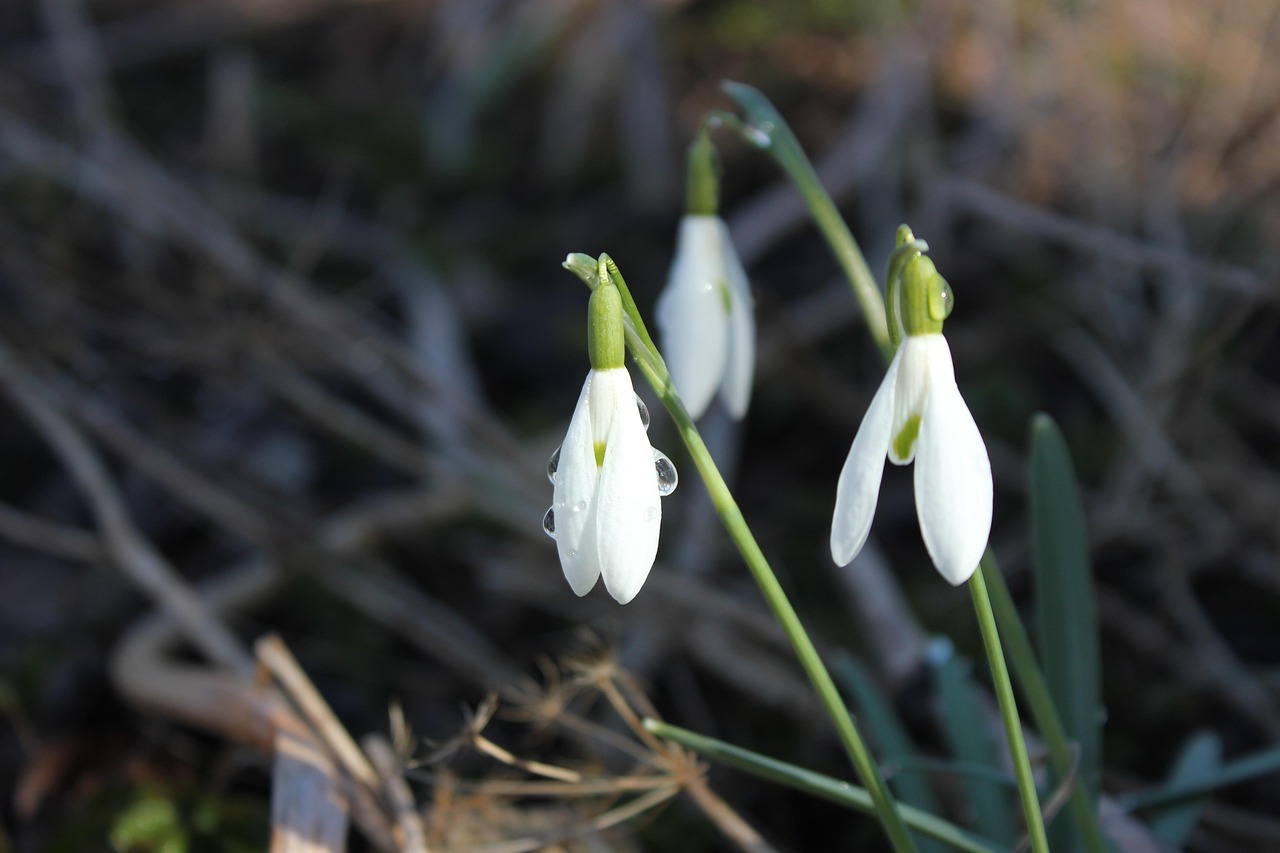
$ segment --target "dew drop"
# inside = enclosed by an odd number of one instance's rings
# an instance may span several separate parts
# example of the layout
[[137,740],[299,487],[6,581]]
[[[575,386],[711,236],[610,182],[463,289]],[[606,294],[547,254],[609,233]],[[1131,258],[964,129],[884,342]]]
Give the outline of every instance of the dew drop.
[[649,411],[647,406],[637,394],[635,398],[641,421],[647,433],[650,426],[651,419]]
[[648,506],[643,513],[643,521],[646,523],[651,523],[660,518],[660,510],[654,506]]
[[580,500],[573,505],[572,510],[575,513],[579,513],[586,509],[587,505],[586,500]]
[[673,462],[663,453],[655,448],[653,451],[653,455],[660,496],[668,496],[674,492],[678,483],[678,474]]
[[771,135],[775,128],[772,122],[766,121],[757,126],[751,126],[747,128],[746,134],[750,142],[761,148],[769,148],[773,140]]
[[555,451],[551,454],[546,470],[548,479],[553,485],[556,481],[556,476],[560,459],[561,448],[557,447]]
[[541,523],[545,534],[554,540],[556,538],[555,517],[555,513],[554,508],[549,508],[546,512]]

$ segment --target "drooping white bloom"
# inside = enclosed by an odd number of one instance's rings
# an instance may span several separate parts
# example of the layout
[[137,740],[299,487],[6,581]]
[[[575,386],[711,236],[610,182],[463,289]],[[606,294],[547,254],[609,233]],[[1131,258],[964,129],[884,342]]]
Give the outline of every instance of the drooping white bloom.
[[906,335],[862,421],[839,479],[831,538],[832,557],[840,567],[849,564],[866,542],[875,509],[886,456],[898,466],[915,462],[914,485],[918,519],[926,548],[939,572],[954,586],[963,583],[973,574],[986,547],[992,520],[993,486],[988,453],[973,418],[956,385],[949,346],[941,334]]
[[655,472],[655,453],[648,439],[627,368],[593,369],[586,379],[554,468],[553,508],[548,516],[565,576],[574,592],[581,597],[590,591],[602,575],[608,592],[622,605],[636,596],[652,568],[658,546],[661,516],[659,475]]
[[674,383],[692,417],[698,418],[705,412],[717,390],[729,414],[739,419],[745,414],[751,395],[755,356],[755,327],[753,303],[745,271],[732,244],[728,228],[718,215],[689,215],[681,220],[675,254],[667,284],[656,305],[656,318],[661,333],[663,352]]

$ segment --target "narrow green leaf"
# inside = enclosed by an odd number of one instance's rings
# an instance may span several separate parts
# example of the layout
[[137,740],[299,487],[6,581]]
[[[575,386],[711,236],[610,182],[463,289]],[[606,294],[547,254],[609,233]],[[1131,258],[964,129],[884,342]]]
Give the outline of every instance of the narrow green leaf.
[[[995,768],[1000,767],[971,674],[972,663],[954,654],[948,640],[935,641],[932,657],[942,709],[942,720],[949,747],[954,757],[962,763]],[[1017,827],[1005,785],[971,776],[964,788],[976,829],[983,835],[1010,844],[1017,836]]]
[[[1222,749],[1220,739],[1212,732],[1202,731],[1195,734],[1182,748],[1167,781],[1169,785],[1177,786],[1186,783],[1194,784],[1213,776],[1220,766]],[[1199,819],[1208,797],[1201,797],[1176,804],[1155,813],[1150,820],[1150,828],[1153,835],[1174,849],[1182,849]]]
[[[653,719],[644,719],[644,727],[657,736],[675,742],[717,762],[867,814],[876,814],[874,803],[866,789],[709,737]],[[904,824],[924,834],[948,844],[956,849],[973,853],[1006,853],[1007,847],[978,836],[910,805],[898,804],[896,809]]]
[[[1043,413],[1034,416],[1031,426],[1030,481],[1031,528],[1037,628],[1043,667],[1050,694],[1059,712],[1066,734],[1078,746],[1078,778],[1091,802],[1095,801],[1101,776],[1100,679],[1097,605],[1089,559],[1084,517],[1073,467],[1064,438],[1052,418]],[[1077,825],[1061,820],[1053,823],[1051,838],[1055,850],[1070,851],[1085,849]]]
[[1128,811],[1145,810],[1188,801],[1227,786],[1251,780],[1261,776],[1280,772],[1280,747],[1272,747],[1221,765],[1212,773],[1204,775],[1199,778],[1171,782],[1120,798],[1121,805]]
[[[890,786],[902,803],[909,804],[931,814],[939,814],[941,810],[927,778],[917,773],[894,773],[892,770],[919,763],[916,748],[893,706],[862,667],[848,654],[840,652],[834,663],[833,674],[837,680],[853,698],[854,711],[877,747],[876,751]],[[921,853],[937,853],[944,848],[935,841],[927,839],[917,839]]]

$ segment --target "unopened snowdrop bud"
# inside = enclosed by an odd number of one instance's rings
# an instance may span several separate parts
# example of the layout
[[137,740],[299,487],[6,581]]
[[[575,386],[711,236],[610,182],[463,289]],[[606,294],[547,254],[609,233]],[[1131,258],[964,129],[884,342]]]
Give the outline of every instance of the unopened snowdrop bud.
[[898,466],[915,462],[914,483],[918,518],[926,548],[939,572],[952,584],[965,583],[977,567],[987,543],[992,519],[993,484],[986,447],[956,384],[950,350],[942,331],[943,322],[952,311],[953,293],[930,259],[916,252],[899,264],[892,261],[886,299],[891,327],[897,326],[905,334],[894,358],[861,423],[839,480],[831,537],[832,557],[838,565],[846,565],[858,554],[867,539],[878,496],[885,457]]
[[562,446],[554,453],[547,473],[553,483],[553,504],[543,520],[544,531],[555,538],[562,568],[574,593],[585,595],[602,575],[607,591],[623,605],[638,593],[652,567],[658,546],[661,516],[660,498],[675,489],[676,472],[669,458],[652,448],[647,437],[647,412],[635,394],[625,363],[622,299],[612,282],[603,282],[592,291],[589,308],[588,347],[592,367],[582,389]]
[[718,214],[718,184],[713,147],[704,133],[690,147],[686,214],[679,225],[675,255],[666,286],[657,302],[656,317],[662,340],[662,349],[674,383],[692,417],[701,417],[718,391],[727,410],[734,418],[741,418],[748,408],[754,371],[755,329],[753,303],[745,271],[731,241],[728,228]]

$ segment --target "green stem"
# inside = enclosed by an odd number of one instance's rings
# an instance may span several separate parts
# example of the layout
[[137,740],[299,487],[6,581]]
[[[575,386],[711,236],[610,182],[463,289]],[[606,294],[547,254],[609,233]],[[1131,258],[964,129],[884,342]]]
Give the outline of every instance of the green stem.
[[[673,741],[717,762],[779,784],[817,796],[858,811],[874,814],[876,809],[873,799],[867,790],[816,772],[765,756],[722,741],[653,719],[645,719],[644,726],[658,737]],[[1004,848],[994,842],[966,831],[925,811],[906,805],[899,805],[897,809],[904,823],[923,834],[971,853],[1000,853]]]
[[[1074,773],[1076,761],[1071,744],[1038,663],[1029,638],[992,551],[988,550],[982,559],[979,571],[988,587],[996,620],[1005,641],[1006,652],[1037,729],[1045,741],[1050,763],[1058,779],[1070,779]],[[1098,822],[1096,811],[1084,786],[1076,784],[1071,793],[1070,807],[1089,853],[1107,853],[1109,848]]]
[[596,271],[579,256],[571,255],[564,265],[594,288],[603,274],[609,275],[620,291],[627,320],[624,325],[628,345],[640,369],[663,402],[675,422],[693,462],[703,480],[716,512],[743,558],[794,649],[805,672],[836,727],[837,733],[859,776],[869,792],[888,837],[897,853],[915,853],[915,845],[900,818],[893,798],[823,662],[759,546],[675,388],[665,364],[648,333],[645,324],[616,263],[606,255],[601,255]]
[[850,283],[871,335],[887,360],[892,358],[894,350],[891,343],[880,290],[857,243],[830,196],[823,187],[813,167],[787,123],[763,94],[751,86],[726,80],[721,87],[745,112],[749,123],[725,122],[738,129],[745,140],[769,154],[788,175],[806,203],[815,222],[826,239]]
[[979,624],[1008,741],[1022,808],[1033,853],[1048,853],[1048,844],[1038,798],[1032,774],[1015,699],[990,599],[982,571],[977,571],[971,578],[969,584]]

